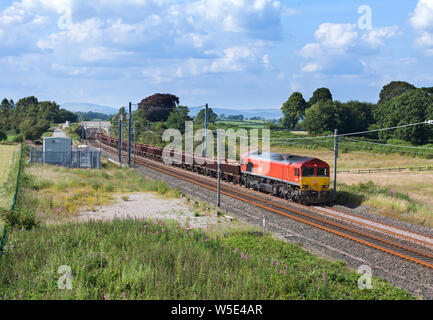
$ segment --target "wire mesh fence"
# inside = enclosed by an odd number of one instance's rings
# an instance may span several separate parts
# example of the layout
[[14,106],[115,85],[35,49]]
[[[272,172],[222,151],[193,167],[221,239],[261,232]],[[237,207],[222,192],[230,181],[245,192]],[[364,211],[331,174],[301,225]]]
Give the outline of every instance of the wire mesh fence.
[[100,169],[100,157],[101,153],[100,150],[92,148],[81,149],[72,150],[68,152],[64,152],[44,151],[42,149],[34,148],[32,147],[30,151],[30,163],[41,163],[64,166],[71,168],[81,168],[96,169]]

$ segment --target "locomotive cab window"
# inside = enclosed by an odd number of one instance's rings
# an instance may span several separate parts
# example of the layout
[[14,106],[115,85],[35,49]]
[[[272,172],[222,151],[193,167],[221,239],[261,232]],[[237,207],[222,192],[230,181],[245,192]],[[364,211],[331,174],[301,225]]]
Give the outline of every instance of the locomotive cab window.
[[317,176],[320,177],[328,177],[329,175],[329,169],[324,167],[319,167],[315,170],[317,170]]
[[315,173],[314,167],[306,167],[302,168],[302,176],[305,177],[314,177],[314,173]]

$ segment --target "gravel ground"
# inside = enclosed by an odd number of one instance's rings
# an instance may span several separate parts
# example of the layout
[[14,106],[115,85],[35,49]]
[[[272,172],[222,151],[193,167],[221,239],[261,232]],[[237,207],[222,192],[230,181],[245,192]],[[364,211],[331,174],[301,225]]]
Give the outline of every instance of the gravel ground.
[[183,199],[176,199],[164,198],[151,193],[136,193],[126,195],[128,198],[122,199],[125,195],[116,195],[115,198],[115,203],[111,205],[101,206],[95,211],[84,211],[79,213],[76,218],[78,221],[98,220],[102,219],[107,220],[127,218],[147,219],[158,220],[173,220],[188,228],[205,229],[216,225],[223,219],[218,219],[216,215],[200,213],[200,215],[196,216],[194,208]]
[[[373,270],[373,276],[386,279],[395,286],[405,289],[417,296],[427,299],[433,299],[433,270],[409,261],[404,260],[370,247],[365,246],[349,239],[343,238],[305,224],[300,223],[257,207],[221,194],[221,208],[245,222],[261,227],[264,216],[266,220],[267,230],[288,241],[302,244],[305,249],[325,258],[336,259],[345,261],[349,267],[356,270],[363,265],[368,265]],[[199,200],[214,204],[216,199],[215,192],[151,169],[146,167],[138,166],[137,170],[148,177],[159,180],[165,180],[168,185],[194,197]],[[390,219],[386,217],[380,217],[364,211],[359,212],[342,207],[338,207],[338,209],[399,226],[413,231],[432,234],[431,230],[427,230],[423,227],[410,225],[406,223]]]

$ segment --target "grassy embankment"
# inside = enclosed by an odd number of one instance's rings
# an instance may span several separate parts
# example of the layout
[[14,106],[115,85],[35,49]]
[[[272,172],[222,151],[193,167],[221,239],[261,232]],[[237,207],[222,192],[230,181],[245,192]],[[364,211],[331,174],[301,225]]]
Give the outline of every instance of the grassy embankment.
[[81,140],[80,131],[80,124],[78,123],[73,123],[68,127],[66,127],[63,129],[67,136],[68,137],[72,139],[73,144],[79,144]]
[[[19,146],[15,145],[0,145],[0,208],[6,209],[10,209],[12,202],[15,189],[15,183],[17,175],[19,154]],[[2,235],[4,223],[0,217],[0,234]]]
[[[338,202],[342,204],[370,206],[377,213],[409,222],[433,227],[433,189],[430,182],[433,178],[433,171],[420,172],[416,171],[388,172],[365,174],[354,173],[353,170],[365,168],[408,168],[433,166],[433,160],[417,157],[410,157],[397,154],[383,154],[365,151],[356,151],[340,154],[338,161],[339,170],[352,170],[352,172],[338,173]],[[296,152],[319,158],[327,162],[333,171],[334,166],[333,155],[331,151],[320,149],[315,150],[286,148],[283,152]],[[275,151],[283,151],[280,148]]]
[[125,193],[147,191],[156,192],[162,195],[177,195],[176,191],[169,190],[164,182],[160,181],[153,181],[138,174],[135,170],[126,168],[118,168],[114,165],[110,163],[102,163],[102,170],[72,169],[39,164],[35,165],[27,166],[23,175],[23,185],[18,202],[19,207],[34,211],[43,219],[51,221],[54,218],[63,218],[76,214],[79,208],[89,209],[95,211],[97,206],[109,203],[113,198],[112,196],[117,193]]
[[[383,280],[373,279],[373,290],[361,290],[357,288],[359,275],[347,269],[343,263],[324,260],[306,252],[298,246],[274,239],[270,236],[260,237],[247,232],[231,232],[220,238],[198,231],[188,231],[178,226],[157,221],[115,220],[111,222],[95,222],[42,226],[32,231],[14,231],[9,238],[4,257],[0,261],[0,294],[8,299],[242,299],[411,299],[410,295],[403,290],[392,287]],[[63,265],[70,266],[72,273],[72,290],[58,290],[58,268]]]
[[[130,220],[103,222],[72,223],[65,219],[57,220],[73,213],[81,206],[92,206],[109,200],[109,194],[117,192],[132,192],[148,190],[178,197],[178,192],[169,189],[162,183],[155,182],[133,174],[132,170],[108,166],[100,171],[83,170],[27,165],[25,166],[18,204],[18,210],[32,210],[39,213],[40,223],[29,232],[16,229],[9,233],[5,254],[0,261],[0,296],[9,299],[343,299],[408,299],[412,297],[404,291],[393,287],[383,280],[373,279],[373,290],[358,290],[357,283],[359,276],[356,272],[348,270],[343,263],[324,260],[304,251],[300,246],[277,240],[268,234],[262,238],[242,229],[206,232],[190,231],[169,222]],[[63,265],[71,266],[72,274],[72,290],[59,290],[57,283],[59,277],[58,268]]]

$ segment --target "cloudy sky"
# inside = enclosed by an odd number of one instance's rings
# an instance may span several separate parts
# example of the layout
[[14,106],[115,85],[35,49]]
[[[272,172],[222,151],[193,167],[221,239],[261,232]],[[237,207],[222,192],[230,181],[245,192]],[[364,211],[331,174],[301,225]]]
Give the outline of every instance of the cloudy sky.
[[237,109],[256,108],[279,108],[293,91],[300,91],[307,100],[316,88],[324,86],[330,88],[335,99],[344,101],[352,99],[376,102],[382,86],[392,80],[405,80],[417,86],[433,86],[433,0],[383,0],[367,1],[279,0],[25,0],[15,1],[1,0],[0,5],[0,96],[16,99],[34,94],[41,100],[53,100],[59,103],[70,102],[87,102],[118,107],[130,101],[136,102],[153,93],[172,93],[179,96],[182,104],[193,107],[208,103],[212,106]]

